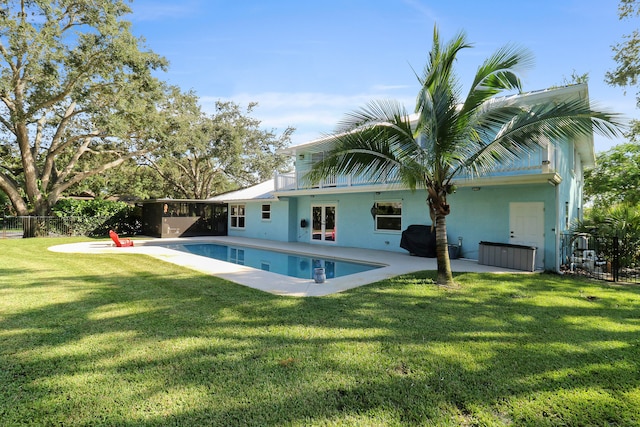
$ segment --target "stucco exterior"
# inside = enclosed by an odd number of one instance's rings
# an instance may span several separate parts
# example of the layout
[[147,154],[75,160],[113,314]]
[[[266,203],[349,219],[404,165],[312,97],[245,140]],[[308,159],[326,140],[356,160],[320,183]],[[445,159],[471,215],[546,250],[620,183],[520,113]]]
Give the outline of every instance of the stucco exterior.
[[[261,189],[271,186],[273,191],[253,197],[248,191],[218,196],[212,200],[241,205],[246,209],[244,227],[229,227],[228,235],[280,241],[310,242],[318,244],[406,252],[399,247],[402,230],[413,224],[430,225],[425,190],[409,191],[394,183],[380,182],[368,182],[358,177],[339,177],[314,187],[303,181],[303,176],[318,156],[330,146],[330,141],[324,139],[292,147],[286,151],[295,159],[295,169],[292,173],[278,176],[268,183],[261,184]],[[449,244],[461,243],[460,256],[477,260],[479,242],[515,243],[514,227],[532,228],[538,253],[536,269],[559,270],[559,237],[583,212],[583,170],[594,165],[593,138],[587,137],[577,141],[550,141],[537,152],[513,163],[504,165],[491,174],[481,178],[467,179],[463,177],[456,181],[457,191],[449,197],[452,213],[446,218]],[[574,96],[588,97],[587,85],[575,85],[520,96],[523,102]],[[387,205],[393,204],[402,213],[388,220],[397,230],[376,230],[376,206]],[[328,219],[330,210],[330,224],[322,222],[322,230],[318,230],[318,214]],[[269,205],[270,219],[264,220],[265,204]]]

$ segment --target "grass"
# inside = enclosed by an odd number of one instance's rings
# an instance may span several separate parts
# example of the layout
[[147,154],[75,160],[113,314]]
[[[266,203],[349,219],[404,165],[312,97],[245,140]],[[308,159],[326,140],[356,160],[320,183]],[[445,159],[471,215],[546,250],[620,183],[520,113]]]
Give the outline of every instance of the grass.
[[143,256],[63,254],[48,252],[46,247],[79,239],[0,239],[0,418],[2,425],[127,426],[211,425],[228,426],[528,426],[640,426],[640,287],[627,287],[547,275],[459,274],[460,289],[442,289],[432,284],[433,272],[407,275],[323,298],[295,298],[274,296]]

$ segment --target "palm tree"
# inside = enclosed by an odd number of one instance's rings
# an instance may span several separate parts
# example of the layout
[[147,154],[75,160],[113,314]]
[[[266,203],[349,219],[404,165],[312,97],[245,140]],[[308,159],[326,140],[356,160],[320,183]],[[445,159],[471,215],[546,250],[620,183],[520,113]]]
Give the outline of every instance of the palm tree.
[[310,182],[314,183],[330,176],[354,174],[377,180],[396,180],[413,191],[417,188],[425,188],[430,217],[436,228],[436,248],[438,269],[437,284],[454,285],[448,254],[446,219],[451,210],[446,198],[454,191],[453,179],[465,173],[472,177],[488,173],[500,162],[512,160],[537,148],[542,141],[590,134],[594,131],[606,136],[620,135],[622,126],[616,115],[592,110],[587,99],[577,99],[559,103],[548,102],[537,105],[524,105],[513,97],[495,97],[502,92],[523,92],[518,71],[532,63],[532,57],[527,50],[513,46],[506,46],[498,50],[479,67],[465,100],[460,97],[460,88],[453,67],[457,54],[463,49],[472,47],[466,40],[466,35],[461,31],[448,44],[441,45],[437,27],[434,27],[433,46],[422,76],[416,75],[420,84],[414,116],[410,116],[400,103],[393,101],[373,101],[363,108],[348,114],[331,137],[335,142],[322,161],[316,163],[305,177]]

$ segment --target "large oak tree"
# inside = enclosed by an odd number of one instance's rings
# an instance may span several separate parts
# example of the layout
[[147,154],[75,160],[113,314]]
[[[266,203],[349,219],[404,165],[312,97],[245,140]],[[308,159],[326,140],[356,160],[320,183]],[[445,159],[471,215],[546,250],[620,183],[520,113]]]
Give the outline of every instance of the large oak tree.
[[248,186],[273,177],[274,172],[286,170],[289,165],[288,157],[278,154],[278,150],[290,145],[290,137],[294,129],[288,126],[280,135],[274,130],[266,130],[261,127],[261,122],[251,115],[256,104],[251,102],[246,109],[231,101],[216,101],[214,114],[203,113],[197,98],[192,92],[184,93],[175,88],[167,99],[166,111],[172,111],[166,118],[163,147],[145,156],[145,162],[159,174],[164,185],[165,196],[195,199],[206,199],[222,192]]
[[131,11],[123,0],[2,0],[0,5],[0,191],[6,193],[18,215],[45,215],[66,190],[85,179],[115,167],[152,149],[161,138],[158,132],[162,123],[158,106],[163,97],[164,87],[152,74],[154,70],[164,69],[166,61],[143,46],[142,41],[131,34],[129,22],[122,18]]

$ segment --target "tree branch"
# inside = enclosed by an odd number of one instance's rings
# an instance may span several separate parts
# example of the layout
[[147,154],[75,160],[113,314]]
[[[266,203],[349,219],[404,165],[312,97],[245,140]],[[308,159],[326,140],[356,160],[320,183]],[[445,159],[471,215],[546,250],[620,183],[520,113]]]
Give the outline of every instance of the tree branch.
[[0,189],[6,194],[19,215],[28,215],[28,209],[27,205],[21,195],[19,190],[20,186],[14,179],[4,173],[0,172]]
[[35,153],[39,153],[42,140],[43,136],[43,130],[47,120],[46,118],[46,114],[36,121],[37,126],[35,135],[34,140],[33,152]]
[[149,158],[145,156],[145,159],[149,164],[154,171],[159,174],[161,178],[168,182],[186,196],[188,197],[188,192],[184,186],[180,182],[175,180],[168,174],[163,173],[162,170],[156,162]]
[[88,171],[80,172],[67,181],[63,182],[60,179],[51,191],[49,197],[50,204],[52,205],[60,199],[61,194],[69,188],[90,177],[101,173],[105,171],[116,167],[139,154],[140,153],[131,153],[131,155],[122,157],[102,165],[99,167]]
[[88,148],[88,147],[91,142],[91,137],[86,137],[83,142],[78,148],[72,157],[67,164],[65,168],[58,176],[58,181],[64,181],[69,174],[70,174],[80,158]]

